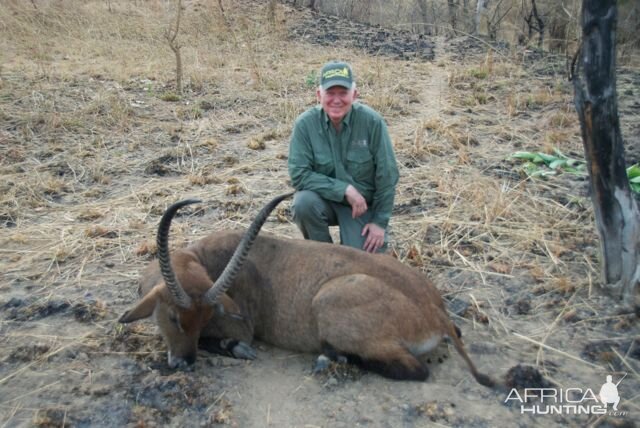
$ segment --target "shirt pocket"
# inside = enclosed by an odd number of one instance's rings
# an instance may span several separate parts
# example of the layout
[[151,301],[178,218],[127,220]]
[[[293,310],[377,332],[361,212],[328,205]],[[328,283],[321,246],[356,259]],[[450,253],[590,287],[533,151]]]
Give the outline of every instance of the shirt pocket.
[[374,160],[372,155],[367,147],[351,147],[347,154],[347,170],[354,180],[361,182],[369,182],[373,180],[374,172]]
[[335,171],[332,157],[328,154],[324,153],[314,153],[314,168],[315,172],[331,177],[334,177],[334,173]]

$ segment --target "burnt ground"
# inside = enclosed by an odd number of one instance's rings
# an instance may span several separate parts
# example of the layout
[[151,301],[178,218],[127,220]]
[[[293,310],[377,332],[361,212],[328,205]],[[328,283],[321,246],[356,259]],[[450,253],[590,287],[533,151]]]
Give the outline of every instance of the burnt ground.
[[[542,179],[528,179],[512,152],[559,150],[576,159],[583,155],[563,58],[467,38],[427,39],[286,10],[286,40],[265,38],[264,47],[247,32],[215,40],[220,56],[201,81],[194,72],[182,97],[172,101],[172,72],[154,74],[150,67],[117,74],[122,55],[109,56],[108,52],[126,47],[126,29],[108,21],[103,34],[97,19],[91,29],[107,38],[116,27],[119,41],[95,55],[105,66],[92,65],[65,45],[87,49],[91,35],[68,38],[41,15],[38,29],[55,28],[50,43],[19,51],[18,32],[5,34],[8,61],[0,71],[0,138],[2,278],[0,285],[0,420],[1,426],[324,426],[329,427],[514,426],[635,426],[640,363],[638,314],[599,292],[599,250],[585,176],[561,173]],[[257,342],[258,360],[246,362],[201,352],[192,371],[172,371],[167,368],[165,347],[151,322],[119,325],[116,319],[136,301],[136,278],[155,253],[154,234],[159,217],[168,204],[187,197],[202,197],[204,205],[186,210],[172,228],[172,246],[181,246],[220,228],[244,229],[260,207],[273,196],[287,191],[286,158],[290,125],[298,112],[313,104],[313,84],[306,81],[326,59],[348,57],[355,64],[364,101],[380,110],[388,121],[402,174],[391,227],[393,254],[403,262],[431,277],[443,294],[477,368],[505,381],[510,388],[590,388],[597,392],[608,373],[619,379],[622,415],[521,415],[518,406],[505,404],[506,393],[477,385],[456,353],[434,355],[428,382],[394,382],[349,366],[336,366],[323,376],[310,375],[314,355],[297,354]],[[637,160],[640,72],[622,67],[618,87],[622,127],[629,161]],[[268,233],[299,239],[286,204],[263,227]],[[137,66],[158,56],[157,47],[146,57],[143,45],[133,44]],[[128,20],[154,12],[145,9],[121,14]],[[260,21],[261,5],[241,3]],[[61,15],[69,23],[85,21]],[[230,13],[231,23],[242,21]]]
[[289,29],[289,37],[293,39],[330,47],[340,46],[360,49],[370,55],[387,57],[402,60],[433,60],[435,56],[434,49],[434,41],[421,34],[415,34],[408,31],[402,31],[386,29],[378,26],[372,26],[352,21],[345,20],[334,16],[306,12],[305,19],[301,19]]

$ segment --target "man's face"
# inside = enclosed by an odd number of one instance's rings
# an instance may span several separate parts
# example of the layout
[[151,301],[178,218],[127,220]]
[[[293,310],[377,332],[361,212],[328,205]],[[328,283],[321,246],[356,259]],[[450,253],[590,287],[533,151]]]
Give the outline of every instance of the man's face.
[[357,89],[348,89],[341,86],[333,86],[324,91],[320,89],[317,90],[317,97],[323,109],[330,119],[334,124],[338,123],[346,116],[357,96]]

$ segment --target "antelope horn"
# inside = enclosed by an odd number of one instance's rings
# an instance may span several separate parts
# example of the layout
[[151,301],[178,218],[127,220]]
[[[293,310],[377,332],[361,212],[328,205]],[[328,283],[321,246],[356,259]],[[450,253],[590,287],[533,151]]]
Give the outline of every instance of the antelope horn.
[[180,284],[172,268],[168,246],[168,238],[171,221],[179,209],[187,205],[202,202],[196,199],[188,199],[176,203],[172,205],[166,210],[161,219],[158,228],[157,237],[157,241],[159,264],[162,276],[169,291],[175,302],[178,306],[186,309],[191,306],[191,299]]
[[261,228],[272,211],[279,203],[293,195],[293,193],[288,193],[279,196],[270,201],[258,214],[247,230],[222,273],[205,295],[204,299],[208,304],[213,305],[218,301],[219,297],[227,291],[232,284],[243,265],[248,255],[250,249]]

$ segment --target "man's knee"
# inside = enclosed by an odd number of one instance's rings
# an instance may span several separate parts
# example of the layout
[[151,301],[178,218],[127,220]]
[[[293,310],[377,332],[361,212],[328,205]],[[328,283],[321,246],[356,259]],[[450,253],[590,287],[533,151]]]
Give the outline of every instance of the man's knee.
[[299,191],[295,194],[292,206],[293,217],[295,221],[307,221],[311,219],[317,220],[324,219],[326,222],[325,206],[326,204],[318,194],[312,191],[304,190],[303,191]]

